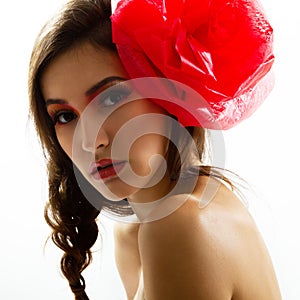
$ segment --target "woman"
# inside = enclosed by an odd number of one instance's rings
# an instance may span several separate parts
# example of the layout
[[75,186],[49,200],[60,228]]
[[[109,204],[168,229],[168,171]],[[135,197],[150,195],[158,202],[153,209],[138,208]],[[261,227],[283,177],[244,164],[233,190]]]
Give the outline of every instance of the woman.
[[[85,281],[81,274],[91,261],[91,248],[97,239],[98,231],[96,219],[102,209],[120,217],[115,229],[116,261],[127,295],[128,299],[173,299],[236,299],[281,299],[278,286],[270,258],[258,231],[249,213],[233,191],[234,185],[215,168],[204,165],[205,160],[206,130],[199,126],[179,125],[182,116],[178,109],[170,108],[175,103],[165,105],[160,101],[141,96],[143,84],[132,83],[126,79],[134,78],[129,69],[125,70],[124,51],[118,50],[112,41],[110,1],[102,0],[73,0],[68,3],[57,17],[44,27],[35,44],[30,64],[29,85],[31,112],[48,161],[49,201],[45,210],[45,218],[53,230],[52,236],[54,243],[64,251],[61,263],[61,268],[77,300],[89,299],[85,292]],[[172,81],[167,86],[162,82],[154,82],[160,93],[178,93],[181,87]],[[203,205],[204,195],[209,196]],[[146,83],[146,93],[150,89]]]

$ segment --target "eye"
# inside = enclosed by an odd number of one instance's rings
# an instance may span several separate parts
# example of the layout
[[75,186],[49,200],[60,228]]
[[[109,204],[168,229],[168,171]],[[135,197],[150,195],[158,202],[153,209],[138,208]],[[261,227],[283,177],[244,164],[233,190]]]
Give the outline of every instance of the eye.
[[61,125],[69,123],[78,117],[76,115],[74,112],[68,111],[60,111],[55,114],[53,118],[55,126],[56,124],[60,124]]
[[100,99],[100,103],[99,103],[101,107],[107,107],[112,106],[117,104],[121,101],[126,98],[130,95],[132,91],[130,88],[124,86],[120,87],[121,86],[117,87],[109,88],[109,91],[102,93]]

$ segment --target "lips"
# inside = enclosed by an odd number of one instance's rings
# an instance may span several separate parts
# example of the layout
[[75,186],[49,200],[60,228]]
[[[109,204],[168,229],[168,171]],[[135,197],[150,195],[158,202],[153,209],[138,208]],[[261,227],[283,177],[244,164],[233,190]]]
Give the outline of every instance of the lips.
[[114,160],[108,159],[103,159],[91,164],[90,171],[90,173],[94,179],[98,180],[101,179],[106,179],[111,178],[117,176],[117,175],[125,165],[125,161]]

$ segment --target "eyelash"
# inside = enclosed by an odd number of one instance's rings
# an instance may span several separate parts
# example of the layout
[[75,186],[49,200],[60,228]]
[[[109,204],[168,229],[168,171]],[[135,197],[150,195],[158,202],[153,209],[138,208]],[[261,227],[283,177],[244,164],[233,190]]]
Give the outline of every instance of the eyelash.
[[[77,118],[77,116],[73,111],[67,110],[59,110],[55,112],[54,113],[52,117],[54,125],[64,125],[69,123],[75,119]],[[71,115],[72,113],[72,117],[69,121],[65,122],[61,122],[59,119],[61,116],[68,115],[66,114]]]
[[[132,89],[126,86],[122,85],[123,86],[114,87],[109,89],[109,91],[101,93],[100,95],[99,104],[100,107],[109,107],[117,104],[128,97],[132,92]],[[105,100],[109,98],[111,103],[107,104],[105,104]],[[117,99],[112,101],[111,99],[113,96],[117,96],[118,97]]]
[[[132,89],[126,86],[116,87],[110,88],[108,92],[104,92],[100,94],[100,98],[98,104],[101,107],[109,107],[117,104],[124,99],[125,99],[132,93]],[[51,115],[54,125],[65,125],[71,122],[76,119],[77,119],[77,115],[71,110],[57,110]],[[68,114],[73,116],[68,120],[70,121],[62,122],[58,119],[62,116],[66,115]],[[105,105],[105,101],[109,98],[111,103]],[[113,100],[111,100],[113,96],[117,96],[118,98],[112,101]]]

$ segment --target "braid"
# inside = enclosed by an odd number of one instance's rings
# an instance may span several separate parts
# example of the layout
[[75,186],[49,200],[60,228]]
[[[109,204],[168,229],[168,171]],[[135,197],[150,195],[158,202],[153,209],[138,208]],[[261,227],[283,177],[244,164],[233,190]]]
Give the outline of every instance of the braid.
[[48,165],[49,175],[49,201],[45,208],[45,219],[52,229],[52,240],[58,247],[64,251],[61,261],[61,271],[68,281],[71,289],[75,296],[75,300],[86,300],[88,298],[85,292],[85,281],[81,273],[92,261],[92,256],[90,248],[94,245],[98,236],[98,227],[95,220],[100,212],[88,202],[82,194],[74,176],[72,172],[64,172],[62,165],[58,168],[54,161],[50,160]]
[[[91,248],[97,239],[98,231],[96,219],[102,209],[116,216],[128,216],[134,213],[128,201],[124,200],[117,203],[103,198],[96,190],[91,188],[88,182],[83,182],[81,191],[76,179],[72,163],[61,147],[56,135],[55,128],[46,108],[41,86],[41,80],[43,73],[55,58],[84,41],[88,41],[93,45],[109,51],[116,51],[116,47],[112,40],[110,0],[70,0],[59,15],[44,27],[37,39],[33,50],[30,63],[28,84],[29,88],[30,109],[48,164],[49,200],[45,208],[45,218],[52,231],[51,237],[53,241],[64,253],[61,260],[61,271],[68,281],[76,300],[88,300],[85,290],[85,281],[82,275],[83,270],[92,262]],[[172,180],[177,180],[182,168],[181,162],[191,155],[188,139],[179,142],[183,151],[178,151],[174,143],[170,143],[169,155],[167,164]],[[204,142],[205,138],[203,129],[195,129],[195,134],[198,138],[196,144],[200,154],[204,151]],[[210,167],[201,166],[200,175],[210,176],[211,172]],[[180,132],[174,131],[171,141],[175,141],[176,135],[180,140]],[[194,128],[189,128],[189,133],[194,133]],[[216,171],[213,175],[220,176]]]
[[[110,19],[111,11],[111,0],[70,0],[56,17],[52,19],[44,26],[35,43],[31,56],[29,72],[28,85],[30,104],[30,109],[48,164],[49,199],[44,212],[46,221],[52,229],[52,241],[64,252],[61,262],[61,269],[63,274],[67,279],[76,300],[88,300],[85,290],[85,281],[81,274],[84,269],[90,264],[92,259],[91,250],[98,236],[98,230],[96,219],[100,211],[104,209],[116,215],[128,215],[134,214],[128,202],[124,200],[117,204],[106,199],[98,199],[100,193],[90,188],[87,183],[88,196],[84,196],[76,180],[72,163],[59,144],[53,123],[47,111],[41,87],[41,78],[46,68],[55,58],[84,41],[88,42],[97,47],[99,46],[110,51],[116,51],[115,45],[112,41],[111,23]],[[95,199],[96,202],[94,206],[85,198],[91,200]]]

